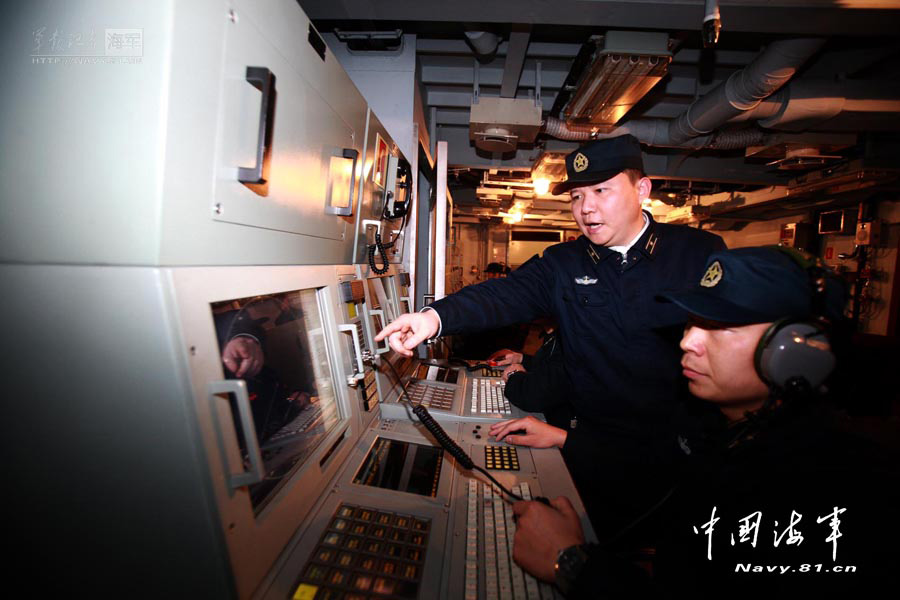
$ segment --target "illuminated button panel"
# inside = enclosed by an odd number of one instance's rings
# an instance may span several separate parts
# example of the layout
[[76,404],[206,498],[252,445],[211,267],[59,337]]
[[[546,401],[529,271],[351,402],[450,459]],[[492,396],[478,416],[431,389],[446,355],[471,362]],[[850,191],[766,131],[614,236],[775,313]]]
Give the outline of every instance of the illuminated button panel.
[[519,471],[519,462],[516,448],[510,446],[488,445],[484,447],[485,453],[485,465],[487,469],[498,470],[506,470]]
[[416,598],[421,581],[431,521],[413,516],[342,503],[337,509],[308,563],[304,568],[294,598],[368,598],[373,597]]

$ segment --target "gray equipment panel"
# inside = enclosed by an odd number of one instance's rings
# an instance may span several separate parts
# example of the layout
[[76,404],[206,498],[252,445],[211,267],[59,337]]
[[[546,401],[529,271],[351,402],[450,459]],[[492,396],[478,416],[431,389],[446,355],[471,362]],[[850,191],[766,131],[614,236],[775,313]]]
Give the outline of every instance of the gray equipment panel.
[[[418,598],[436,597],[450,599],[465,598],[465,581],[467,533],[467,490],[470,479],[490,486],[489,480],[480,473],[462,471],[445,452],[436,494],[434,498],[352,483],[377,439],[397,440],[425,445],[437,445],[421,425],[404,419],[384,419],[374,424],[362,437],[333,484],[322,495],[314,513],[295,537],[279,563],[261,588],[259,597],[268,599],[291,597],[312,566],[320,560],[316,557],[317,545],[332,530],[329,526],[337,508],[343,504],[428,519],[431,523],[419,585]],[[527,484],[533,498],[540,495],[550,497],[564,495],[571,499],[581,519],[587,541],[597,541],[560,455],[556,449],[533,449],[517,447],[521,468],[517,471],[490,471],[506,487]],[[448,424],[445,429],[469,454],[477,465],[485,468],[484,447],[504,445],[477,439],[468,430],[473,424]],[[479,540],[479,563],[485,564],[485,546],[491,539],[482,520],[477,525]],[[486,590],[486,569],[479,569],[477,598],[490,597]],[[369,573],[356,562],[347,564],[345,581],[350,581],[358,573]],[[557,597],[551,587],[544,585],[540,589],[536,598],[552,599]],[[349,536],[343,536],[344,541],[336,540],[333,546],[340,551]],[[372,578],[379,576],[378,563],[373,563]],[[305,593],[316,593],[316,586],[304,589]],[[511,544],[514,531],[508,530],[508,540]],[[368,533],[359,531],[364,543]],[[320,587],[329,587],[328,581],[323,581]],[[329,563],[335,570],[343,568]]]
[[[360,437],[360,410],[350,399],[347,386],[348,362],[343,355],[344,341],[338,327],[343,324],[337,287],[338,277],[347,267],[309,266],[297,267],[274,266],[270,267],[192,268],[171,269],[170,275],[183,347],[192,349],[188,362],[193,396],[186,399],[197,416],[201,444],[206,457],[213,495],[225,540],[238,595],[245,598],[255,590],[318,498],[308,493],[309,489],[323,489],[342,465]],[[320,329],[315,330],[319,354],[327,365],[321,376],[331,388],[339,408],[340,419],[304,460],[283,476],[271,498],[261,505],[254,504],[252,486],[234,487],[234,476],[244,470],[248,459],[253,461],[253,449],[243,450],[238,436],[248,437],[249,432],[238,426],[228,399],[214,393],[211,384],[235,383],[225,377],[211,306],[225,301],[272,296],[295,290],[314,290],[320,318]],[[235,400],[240,408],[240,390],[235,390]],[[267,366],[276,357],[266,356]],[[304,306],[304,313],[314,309]]]
[[[44,38],[48,59],[12,61],[4,67],[5,86],[14,91],[0,120],[0,140],[17,151],[0,154],[0,176],[8,183],[0,213],[0,260],[32,263],[162,265],[302,264],[352,264],[359,203],[373,203],[361,197],[369,108],[339,63],[326,48],[323,59],[307,39],[317,34],[294,0],[174,2],[133,5],[108,0],[60,2],[38,0],[19,7],[4,25],[3,46],[10,56],[21,56],[35,46],[31,33],[47,27],[46,39],[54,29],[94,35],[94,47],[53,52]],[[258,165],[261,135],[262,84],[248,82],[248,66],[274,75],[273,113],[266,120],[273,127],[268,151],[267,196],[238,181],[239,169]],[[131,23],[136,40],[131,57],[112,56],[105,46],[107,26]],[[78,55],[101,55],[101,60],[86,60]],[[393,144],[382,128],[381,137]]]

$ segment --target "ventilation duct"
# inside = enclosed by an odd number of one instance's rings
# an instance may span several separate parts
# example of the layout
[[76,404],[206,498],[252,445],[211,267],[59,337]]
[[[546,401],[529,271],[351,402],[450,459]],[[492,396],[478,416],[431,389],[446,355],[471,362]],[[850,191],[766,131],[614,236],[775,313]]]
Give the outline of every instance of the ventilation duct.
[[761,102],[754,108],[731,119],[730,122],[735,122],[757,119],[762,127],[790,131],[799,131],[821,128],[833,131],[896,130],[900,127],[900,85],[894,82],[797,80],[791,83]]
[[496,51],[499,45],[500,39],[496,34],[486,31],[466,31],[465,34],[467,42],[473,50],[479,57],[486,58],[492,57]]
[[709,134],[732,118],[757,106],[760,102],[783,86],[805,62],[824,45],[824,39],[796,39],[777,41],[772,43],[746,67],[734,72],[727,80],[693,103],[681,116],[670,122],[667,140],[670,144],[678,145],[692,138]]

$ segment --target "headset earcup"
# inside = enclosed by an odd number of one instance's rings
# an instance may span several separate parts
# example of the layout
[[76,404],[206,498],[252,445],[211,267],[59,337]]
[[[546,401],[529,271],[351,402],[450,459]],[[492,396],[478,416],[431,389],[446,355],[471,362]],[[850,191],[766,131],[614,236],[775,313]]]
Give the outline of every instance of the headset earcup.
[[826,335],[822,328],[812,323],[788,320],[775,323],[763,335],[757,347],[755,358],[755,366],[760,377],[767,383],[783,389],[792,379],[801,378],[814,390],[821,386],[833,369],[836,362]]

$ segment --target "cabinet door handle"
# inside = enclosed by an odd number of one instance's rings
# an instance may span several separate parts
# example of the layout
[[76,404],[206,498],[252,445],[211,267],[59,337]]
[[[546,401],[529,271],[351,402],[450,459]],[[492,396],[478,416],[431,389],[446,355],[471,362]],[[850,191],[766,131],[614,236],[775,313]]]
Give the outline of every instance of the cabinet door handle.
[[350,333],[354,349],[357,366],[357,373],[349,377],[357,381],[361,379],[365,376],[365,368],[363,363],[361,346],[359,340],[359,332],[357,324],[342,324],[338,325],[338,330],[342,332],[346,332]]
[[238,181],[244,184],[259,185],[264,185],[268,182],[265,177],[264,166],[271,153],[271,147],[276,93],[275,88],[276,77],[268,68],[248,66],[246,72],[246,81],[262,92],[260,107],[256,154],[256,163],[254,167],[239,167]]
[[330,205],[331,198],[326,198],[325,214],[348,216],[352,215],[353,205],[353,198],[356,181],[357,164],[359,156],[359,151],[354,148],[342,148],[340,156],[345,159],[352,159],[351,176],[349,188],[349,195],[346,207],[338,207]]
[[[383,344],[380,348],[376,343],[375,350],[375,354],[383,354],[390,351],[390,347],[388,338],[383,339]],[[384,327],[386,322],[385,319],[385,311],[382,309],[372,309],[368,312],[373,316],[377,316],[381,317],[382,326]]]
[[[244,380],[235,379],[214,381],[208,382],[208,391],[211,402],[211,408],[215,415],[215,404],[222,401],[218,398],[219,394],[227,393],[234,394],[238,410],[241,427],[250,464],[249,470],[236,473],[232,473],[225,459],[227,483],[230,489],[235,489],[257,483],[263,480],[265,473],[258,441],[255,430],[247,387]],[[227,457],[224,446],[220,450],[223,457]]]

